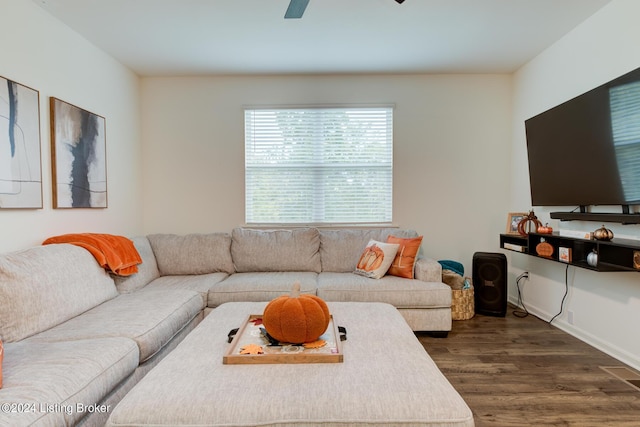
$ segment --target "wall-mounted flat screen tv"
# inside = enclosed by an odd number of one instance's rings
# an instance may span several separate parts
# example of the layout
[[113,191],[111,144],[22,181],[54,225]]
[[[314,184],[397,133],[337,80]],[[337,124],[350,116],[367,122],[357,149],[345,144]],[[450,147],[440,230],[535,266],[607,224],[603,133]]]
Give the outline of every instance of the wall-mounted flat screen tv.
[[629,205],[640,204],[640,68],[624,75],[531,118],[525,122],[532,206],[562,206]]

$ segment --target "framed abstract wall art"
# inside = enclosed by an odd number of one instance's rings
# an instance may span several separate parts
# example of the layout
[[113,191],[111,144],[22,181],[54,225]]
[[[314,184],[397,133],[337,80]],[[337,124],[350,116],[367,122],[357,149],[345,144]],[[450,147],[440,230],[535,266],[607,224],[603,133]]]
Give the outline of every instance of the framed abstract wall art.
[[50,97],[52,167],[53,183],[53,208],[107,208],[106,129],[105,118],[75,106],[56,98]]
[[37,209],[42,208],[42,183],[40,126],[39,92],[35,90],[11,80],[0,77],[0,209],[21,209],[30,208]]

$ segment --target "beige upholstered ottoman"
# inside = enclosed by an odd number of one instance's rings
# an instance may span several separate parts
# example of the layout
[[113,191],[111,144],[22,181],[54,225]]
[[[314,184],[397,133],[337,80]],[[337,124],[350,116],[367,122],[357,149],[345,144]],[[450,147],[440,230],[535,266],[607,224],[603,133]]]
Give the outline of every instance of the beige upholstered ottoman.
[[344,363],[229,365],[222,364],[223,355],[228,346],[227,335],[231,329],[240,327],[247,315],[262,313],[265,303],[226,303],[213,310],[183,342],[131,390],[112,412],[107,426],[372,426],[474,426],[471,410],[432,361],[403,318],[393,306],[379,303],[346,303],[328,303],[335,323],[346,328],[348,339],[343,342]]

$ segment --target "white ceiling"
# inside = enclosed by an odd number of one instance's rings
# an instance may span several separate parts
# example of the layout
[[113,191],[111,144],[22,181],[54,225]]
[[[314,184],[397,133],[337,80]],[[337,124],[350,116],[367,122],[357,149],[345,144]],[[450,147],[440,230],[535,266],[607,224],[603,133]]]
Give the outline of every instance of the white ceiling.
[[302,19],[283,19],[290,0],[32,0],[100,48],[142,76],[163,76],[212,74],[331,73],[511,73],[587,19],[611,0],[407,0],[401,5],[392,0],[311,0]]

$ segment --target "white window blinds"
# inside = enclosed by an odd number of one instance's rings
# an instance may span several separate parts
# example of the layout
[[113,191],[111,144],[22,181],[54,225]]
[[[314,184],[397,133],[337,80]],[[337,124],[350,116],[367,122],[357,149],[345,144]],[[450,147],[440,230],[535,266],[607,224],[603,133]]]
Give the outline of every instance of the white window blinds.
[[391,107],[375,108],[329,108],[245,109],[245,176],[246,220],[247,224],[329,224],[390,223],[392,219],[392,164],[393,148]]
[[610,88],[610,103],[612,132],[619,172],[625,198],[629,203],[640,201],[640,81]]

